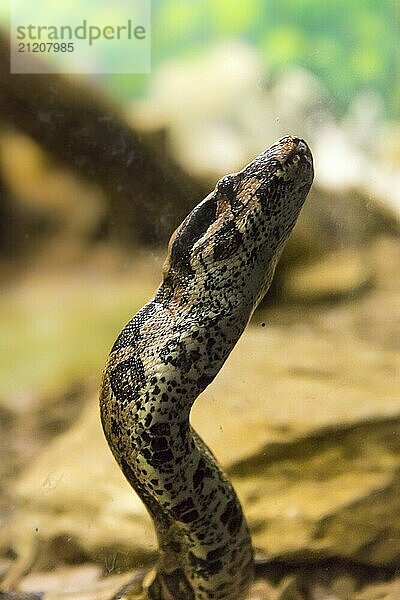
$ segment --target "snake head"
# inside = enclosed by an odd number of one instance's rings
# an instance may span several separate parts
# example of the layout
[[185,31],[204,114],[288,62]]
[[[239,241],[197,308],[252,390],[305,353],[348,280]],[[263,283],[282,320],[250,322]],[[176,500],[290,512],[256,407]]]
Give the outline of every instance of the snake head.
[[[311,151],[304,141],[294,136],[285,136],[261,154],[239,172],[224,176],[209,195],[193,209],[171,237],[168,254],[164,267],[164,284],[182,286],[183,280],[187,292],[199,293],[199,282],[207,282],[208,289],[222,290],[225,285],[231,288],[239,286],[247,287],[248,295],[253,303],[263,295],[270,284],[279,255],[293,228],[313,180],[313,163]],[[249,287],[259,290],[255,297]]]

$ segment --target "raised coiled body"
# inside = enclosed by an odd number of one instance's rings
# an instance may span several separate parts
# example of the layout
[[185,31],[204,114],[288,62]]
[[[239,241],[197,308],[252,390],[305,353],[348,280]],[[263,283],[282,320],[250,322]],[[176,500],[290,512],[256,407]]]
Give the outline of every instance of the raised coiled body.
[[311,152],[302,140],[288,136],[275,144],[240,172],[221,179],[213,192],[192,211],[172,236],[164,269],[164,279],[154,298],[138,312],[122,331],[112,349],[104,374],[101,395],[101,416],[106,437],[113,453],[127,479],[142,499],[154,521],[159,542],[160,557],[153,580],[145,591],[149,599],[160,600],[240,600],[245,598],[253,575],[253,552],[248,528],[235,492],[211,452],[191,427],[189,421],[191,407],[198,396],[217,374],[245,328],[252,313],[270,285],[279,255],[294,225],[312,182],[313,173]]

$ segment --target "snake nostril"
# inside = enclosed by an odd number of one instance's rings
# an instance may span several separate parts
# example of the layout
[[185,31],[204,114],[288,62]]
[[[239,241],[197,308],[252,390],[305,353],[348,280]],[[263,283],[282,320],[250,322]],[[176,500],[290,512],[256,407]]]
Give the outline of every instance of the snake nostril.
[[300,139],[297,144],[297,149],[296,147],[297,152],[306,153],[308,149],[307,146],[304,141]]

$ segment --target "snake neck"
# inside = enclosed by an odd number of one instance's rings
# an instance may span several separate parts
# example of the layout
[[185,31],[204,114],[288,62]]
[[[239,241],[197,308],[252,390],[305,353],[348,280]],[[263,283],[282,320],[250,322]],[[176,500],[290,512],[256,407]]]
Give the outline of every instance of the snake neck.
[[[148,591],[149,598],[161,600],[242,598],[252,576],[252,550],[250,538],[239,500],[211,452],[190,426],[189,419],[192,404],[220,369],[246,324],[246,319],[239,320],[235,314],[220,314],[204,323],[188,311],[184,315],[153,300],[141,310],[127,326],[114,346],[104,375],[102,401],[102,420],[106,436],[115,456],[128,480],[144,502],[153,519],[159,540],[160,556],[155,578]],[[151,331],[151,345],[148,336]]]

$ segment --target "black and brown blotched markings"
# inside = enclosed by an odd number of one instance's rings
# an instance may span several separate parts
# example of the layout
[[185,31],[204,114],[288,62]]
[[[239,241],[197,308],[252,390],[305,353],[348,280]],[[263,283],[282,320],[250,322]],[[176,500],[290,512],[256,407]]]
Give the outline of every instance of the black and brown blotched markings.
[[159,539],[160,555],[155,578],[147,592],[149,598],[160,600],[244,600],[252,577],[253,553],[249,534],[239,501],[213,455],[190,426],[189,417],[192,404],[219,371],[241,334],[257,304],[270,285],[279,255],[293,227],[311,184],[313,175],[311,154],[304,141],[288,136],[272,146],[239,172],[222,178],[213,192],[192,211],[172,236],[164,269],[164,279],[154,298],[127,324],[114,345],[104,375],[101,398],[102,422],[108,442],[127,479],[142,499],[153,518]]

